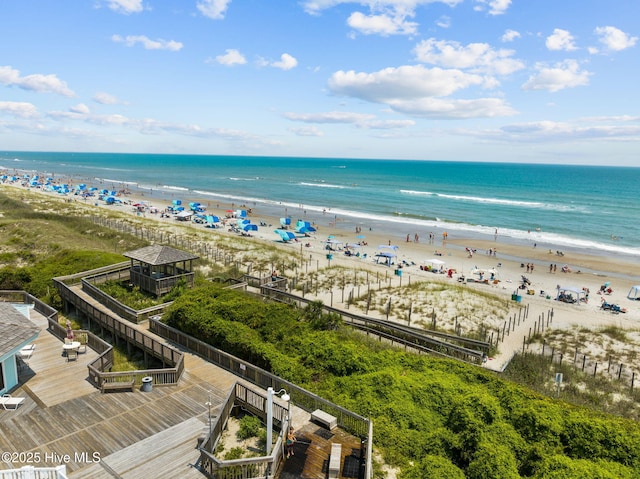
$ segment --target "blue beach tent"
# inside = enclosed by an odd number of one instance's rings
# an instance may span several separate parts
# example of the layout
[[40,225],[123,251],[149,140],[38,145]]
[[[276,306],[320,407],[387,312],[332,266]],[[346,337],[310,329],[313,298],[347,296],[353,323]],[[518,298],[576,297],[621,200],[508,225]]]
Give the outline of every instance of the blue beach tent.
[[295,230],[299,233],[303,233],[301,234],[315,232],[316,230],[315,228],[311,226],[311,224],[307,221],[298,220],[296,224]]
[[277,229],[273,231],[280,236],[283,242],[288,242],[294,239],[295,239],[295,234],[291,232],[278,229]]
[[248,223],[249,224],[245,224],[242,228],[245,232],[252,231],[258,231],[258,226],[254,224]]

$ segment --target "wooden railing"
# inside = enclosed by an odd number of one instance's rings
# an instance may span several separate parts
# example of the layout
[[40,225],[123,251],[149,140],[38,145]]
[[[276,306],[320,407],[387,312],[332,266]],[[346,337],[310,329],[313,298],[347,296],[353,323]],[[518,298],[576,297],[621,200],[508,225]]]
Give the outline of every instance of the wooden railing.
[[[323,311],[339,315],[344,322],[368,334],[416,351],[434,354],[475,364],[481,364],[491,346],[488,342],[471,339],[460,336],[438,332],[431,333],[427,330],[414,328],[393,322],[352,313],[323,304]],[[260,295],[272,300],[295,305],[301,309],[315,300],[307,299],[271,286],[263,284],[260,289]]]
[[[95,322],[101,328],[111,333],[116,343],[123,338],[127,343],[160,360],[163,364],[168,366],[161,369],[150,369],[122,372],[108,372],[113,365],[113,355],[112,346],[102,351],[97,350],[101,355],[92,363],[88,365],[89,375],[92,382],[96,387],[101,387],[103,382],[126,381],[134,380],[136,384],[141,384],[143,377],[151,377],[155,385],[176,385],[184,370],[184,358],[181,352],[161,342],[139,330],[112,314],[94,306],[75,293],[65,282],[66,278],[54,278],[54,282],[62,299],[72,305],[88,318],[90,322]],[[55,330],[62,325],[52,326]]]
[[120,263],[115,265],[109,270],[102,270],[94,274],[84,276],[80,279],[83,291],[94,299],[107,307],[119,316],[132,322],[139,323],[146,321],[151,316],[161,314],[172,302],[165,303],[140,310],[136,310],[118,301],[101,290],[95,285],[102,284],[109,280],[114,280],[121,281],[130,279],[130,263]]
[[237,382],[228,395],[217,418],[212,422],[211,429],[200,446],[200,469],[211,478],[220,479],[239,479],[266,478],[271,477],[282,459],[284,434],[288,429],[288,409],[275,402],[272,403],[273,423],[278,429],[278,435],[270,455],[232,460],[223,460],[216,457],[213,453],[217,446],[227,422],[235,405],[239,405],[267,422],[267,397],[264,392],[251,389],[242,384]]
[[367,437],[369,429],[369,420],[355,413],[333,403],[271,373],[238,358],[152,318],[149,323],[149,329],[156,334],[189,349],[203,358],[264,389],[271,387],[275,390],[285,389],[289,394],[293,403],[305,410],[311,412],[317,409],[321,409],[336,417],[339,426],[352,434],[361,438]]
[[20,469],[0,470],[0,479],[67,479],[66,466],[63,465],[52,467],[44,467],[24,466]]

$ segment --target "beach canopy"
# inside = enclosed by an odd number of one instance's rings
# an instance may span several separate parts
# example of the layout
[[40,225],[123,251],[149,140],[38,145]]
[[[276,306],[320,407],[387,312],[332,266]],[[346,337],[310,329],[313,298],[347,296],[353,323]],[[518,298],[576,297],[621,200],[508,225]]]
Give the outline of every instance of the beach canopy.
[[246,232],[251,231],[258,231],[258,226],[254,224],[248,223],[241,228]]
[[311,226],[310,222],[306,221],[298,220],[296,224],[295,230],[298,232],[303,234],[308,233],[315,232],[316,230],[315,228]]
[[379,244],[378,249],[388,249],[394,251],[396,251],[399,247],[396,245],[380,245]]
[[574,286],[557,286],[558,293],[556,299],[557,301],[563,293],[565,295],[570,294],[575,294],[576,303],[579,305],[582,300],[586,299],[586,291],[581,288]]
[[628,299],[636,300],[640,300],[640,285],[635,285],[637,286],[632,286],[627,296]]
[[288,242],[294,239],[295,239],[295,234],[291,232],[283,230],[277,229],[273,231],[280,236],[283,242]]
[[291,218],[287,218],[289,217],[285,218],[280,218],[280,222],[281,226],[285,227],[290,225],[291,223]]
[[377,264],[382,263],[387,264],[385,265],[391,266],[393,263],[393,259],[397,256],[393,253],[384,252],[380,252],[375,255],[376,261]]
[[427,263],[431,264],[435,266],[438,266],[446,264],[446,262],[442,260],[433,258],[435,259],[429,259],[424,262]]

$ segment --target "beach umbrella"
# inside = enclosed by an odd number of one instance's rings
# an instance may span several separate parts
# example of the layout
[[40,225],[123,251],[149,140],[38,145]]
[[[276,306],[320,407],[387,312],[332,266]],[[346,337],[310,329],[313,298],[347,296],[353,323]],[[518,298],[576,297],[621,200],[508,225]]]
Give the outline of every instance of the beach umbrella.
[[366,238],[365,235],[362,235],[360,234],[355,237],[358,239],[364,239]]
[[174,206],[178,206],[182,204],[182,201],[178,199],[174,200],[173,199],[172,203]]
[[274,230],[274,232],[280,236],[283,242],[288,242],[294,239],[295,239],[295,234],[289,231],[282,230],[278,229]]
[[393,251],[396,251],[399,247],[396,245],[380,245],[379,244],[378,249],[389,249]]

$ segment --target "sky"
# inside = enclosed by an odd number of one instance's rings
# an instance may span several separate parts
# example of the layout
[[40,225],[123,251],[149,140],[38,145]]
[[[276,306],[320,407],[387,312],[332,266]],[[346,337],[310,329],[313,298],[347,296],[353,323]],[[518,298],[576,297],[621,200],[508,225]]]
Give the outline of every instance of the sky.
[[483,161],[640,166],[640,1],[632,0],[233,0],[4,0],[0,4],[3,38],[0,44],[0,146],[1,150],[196,154]]

